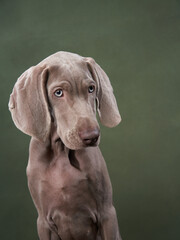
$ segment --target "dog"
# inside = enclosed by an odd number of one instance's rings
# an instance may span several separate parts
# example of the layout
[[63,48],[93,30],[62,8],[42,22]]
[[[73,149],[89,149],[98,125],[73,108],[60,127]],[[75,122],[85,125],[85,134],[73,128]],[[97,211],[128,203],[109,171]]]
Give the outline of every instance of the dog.
[[23,132],[31,136],[27,171],[28,185],[33,201],[38,212],[37,227],[40,240],[121,240],[119,231],[116,213],[112,200],[112,188],[106,165],[98,146],[100,139],[100,130],[96,115],[98,111],[100,122],[107,127],[114,127],[120,123],[121,119],[111,84],[107,75],[97,63],[91,57],[83,57],[77,54],[60,51],[48,57],[38,64],[30,68],[23,73],[16,82],[9,100],[9,108],[15,125]]

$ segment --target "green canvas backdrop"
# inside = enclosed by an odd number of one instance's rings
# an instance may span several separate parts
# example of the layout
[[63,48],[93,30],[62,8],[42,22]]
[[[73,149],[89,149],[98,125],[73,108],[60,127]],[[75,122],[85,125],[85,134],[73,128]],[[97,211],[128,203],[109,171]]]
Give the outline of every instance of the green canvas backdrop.
[[180,179],[179,169],[180,165],[179,135],[180,123],[179,99],[180,85],[179,77],[180,73],[179,61],[180,53],[180,2],[175,0],[143,0],[96,1],[76,0],[72,1],[54,0],[50,1],[42,0],[23,1],[19,0],[10,1],[0,0],[0,7],[0,129],[0,239],[6,240],[19,239],[24,239],[28,240],[37,239],[36,224],[37,214],[28,191],[25,172],[28,156],[28,147],[30,138],[19,131],[14,125],[7,107],[9,96],[16,80],[22,72],[31,66],[36,64],[44,58],[53,53],[60,50],[75,52],[81,55],[93,57],[107,73],[111,80],[123,120],[119,126],[113,129],[102,128],[102,136],[100,146],[107,164],[113,187],[114,201],[118,216],[121,233],[124,240],[162,240],[178,240],[180,235],[180,191],[179,187]]

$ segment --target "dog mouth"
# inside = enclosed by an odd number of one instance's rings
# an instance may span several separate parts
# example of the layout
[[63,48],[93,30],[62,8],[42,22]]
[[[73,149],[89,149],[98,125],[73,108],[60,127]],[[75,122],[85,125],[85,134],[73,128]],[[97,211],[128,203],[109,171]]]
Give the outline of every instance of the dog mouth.
[[55,141],[55,143],[62,141],[61,140],[61,138],[59,136]]

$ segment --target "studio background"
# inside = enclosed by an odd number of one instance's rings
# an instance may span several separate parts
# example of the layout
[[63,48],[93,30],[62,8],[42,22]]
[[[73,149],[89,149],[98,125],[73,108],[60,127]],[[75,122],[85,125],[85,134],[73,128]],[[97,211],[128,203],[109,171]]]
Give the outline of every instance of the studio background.
[[122,117],[122,123],[115,129],[101,128],[101,142],[100,147],[107,164],[113,187],[113,197],[119,221],[120,230],[123,240],[179,240],[180,232],[180,151],[179,143],[180,131],[180,98],[180,68],[179,64],[180,54],[180,2],[175,0],[126,0],[113,1],[61,0],[34,0],[28,1],[18,0],[10,1],[0,0],[0,7],[0,240],[32,240],[37,239],[36,222],[37,214],[28,190],[25,172],[28,158],[28,149],[30,137],[20,132],[13,124],[8,107],[9,96],[18,77],[29,67],[38,63],[47,56],[61,50],[73,52],[94,58],[106,72],[110,78]]

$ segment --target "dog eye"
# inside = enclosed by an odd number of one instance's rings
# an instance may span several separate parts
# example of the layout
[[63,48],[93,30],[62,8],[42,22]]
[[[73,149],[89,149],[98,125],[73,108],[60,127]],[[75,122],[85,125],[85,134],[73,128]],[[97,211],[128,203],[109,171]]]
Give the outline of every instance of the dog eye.
[[61,89],[59,89],[55,91],[54,94],[56,97],[62,97],[63,95],[63,90]]
[[91,93],[95,91],[95,86],[91,85],[90,87],[89,85],[88,92]]

